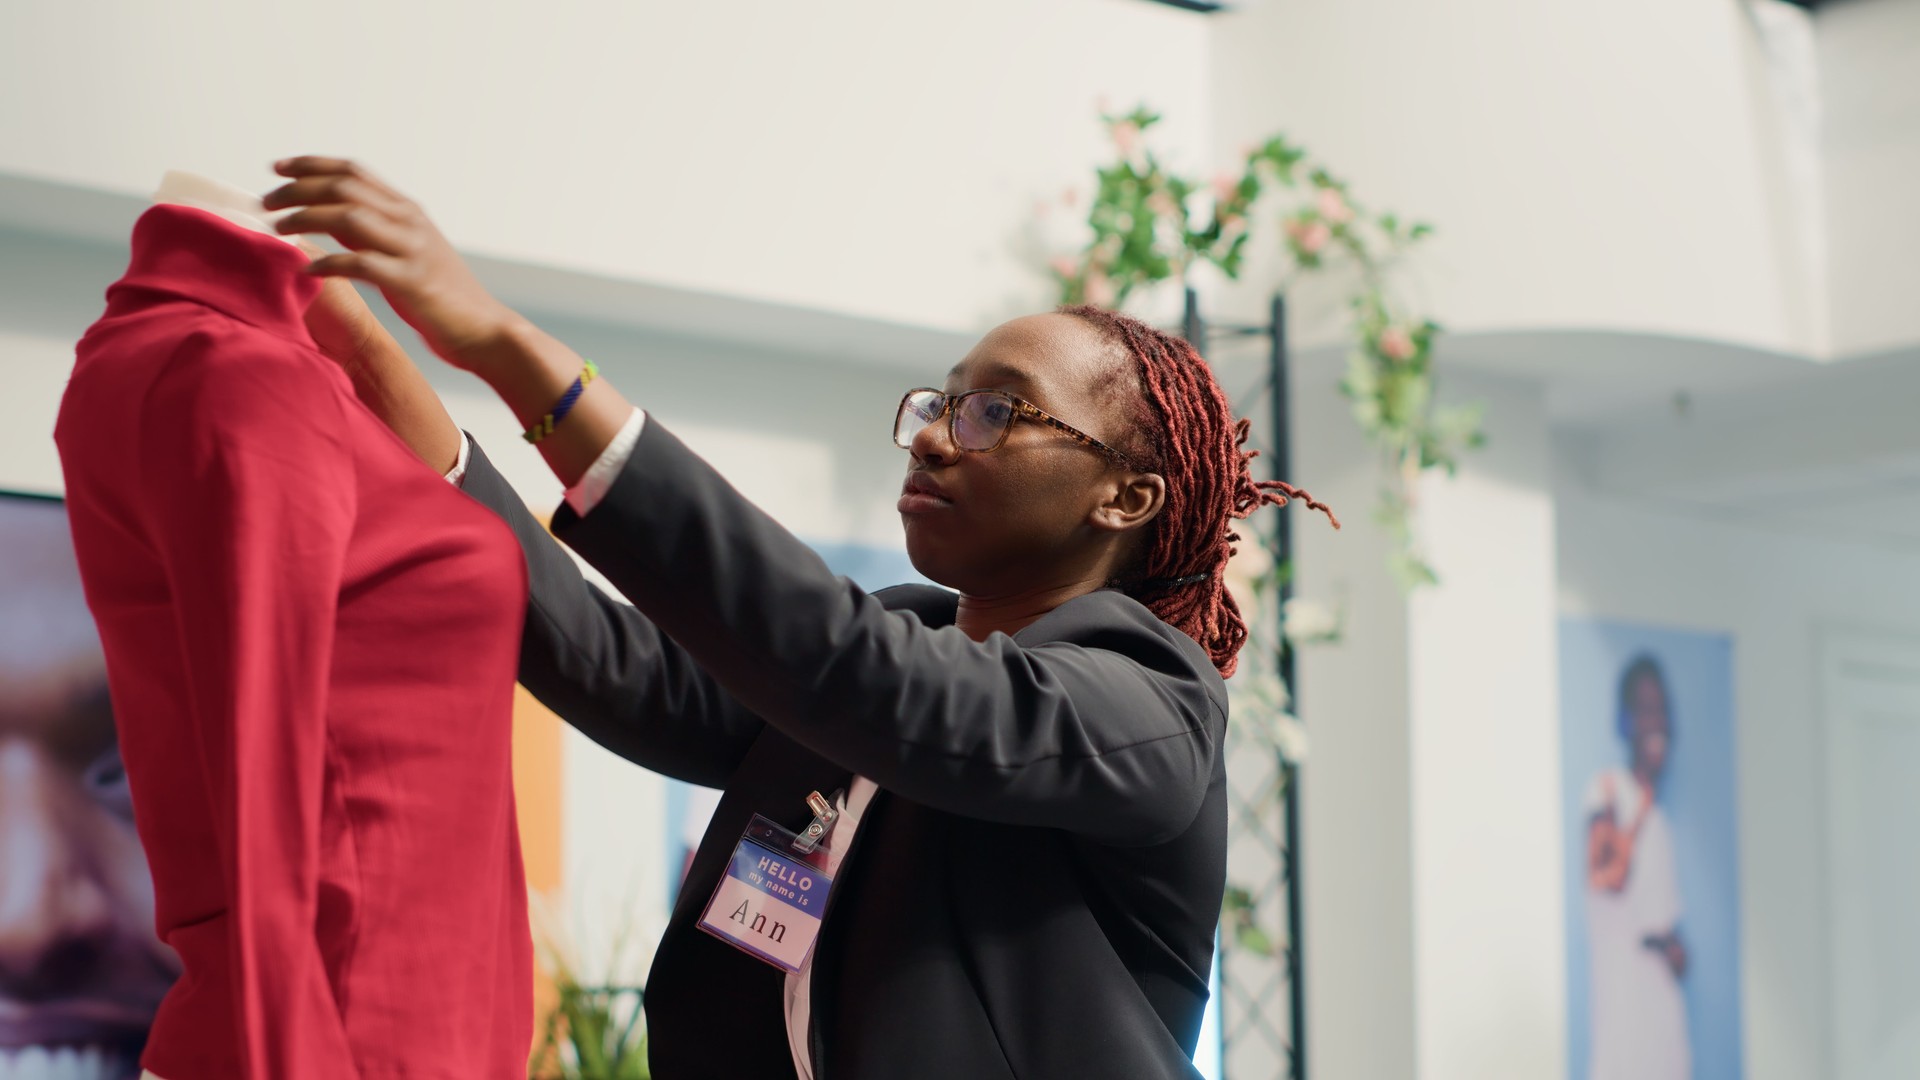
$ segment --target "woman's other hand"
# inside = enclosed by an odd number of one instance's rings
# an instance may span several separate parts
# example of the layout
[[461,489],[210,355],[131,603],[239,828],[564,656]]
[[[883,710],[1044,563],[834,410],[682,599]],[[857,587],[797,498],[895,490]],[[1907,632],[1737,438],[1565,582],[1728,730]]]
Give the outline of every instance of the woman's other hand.
[[[345,253],[321,254],[309,270],[324,277],[363,280],[379,288],[391,306],[443,360],[471,371],[481,367],[489,349],[519,321],[517,315],[486,291],[448,241],[417,205],[350,160],[306,155],[276,162],[274,171],[291,180],[263,198],[267,210],[295,209],[275,224],[281,234],[327,234],[348,249]],[[330,327],[349,335],[355,319],[348,317]],[[322,311],[323,318],[341,311]]]

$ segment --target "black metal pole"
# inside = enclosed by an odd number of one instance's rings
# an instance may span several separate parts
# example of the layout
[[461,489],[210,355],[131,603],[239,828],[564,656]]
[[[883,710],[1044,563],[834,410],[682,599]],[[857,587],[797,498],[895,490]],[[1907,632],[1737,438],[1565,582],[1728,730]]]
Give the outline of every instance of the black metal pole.
[[[1283,761],[1280,766],[1287,781],[1284,792],[1285,888],[1287,903],[1287,939],[1286,962],[1290,1009],[1289,1075],[1295,1080],[1306,1079],[1306,1043],[1301,880],[1301,844],[1299,824],[1298,775],[1292,764]],[[1289,414],[1289,361],[1285,296],[1277,293],[1272,301],[1269,331],[1271,336],[1270,375],[1272,410],[1270,445],[1275,478],[1292,479]],[[1285,603],[1293,597],[1295,574],[1290,513],[1282,512],[1276,515],[1274,559],[1284,570],[1279,590],[1283,619]],[[1279,636],[1281,678],[1298,700],[1294,652],[1283,631]]]
[[[1292,1080],[1307,1080],[1304,967],[1298,786],[1298,771],[1283,759],[1279,764],[1285,778],[1282,868],[1287,907],[1285,964],[1288,995],[1290,1037],[1287,1049],[1287,1076]],[[1271,437],[1269,453],[1275,478],[1291,479],[1289,365],[1285,296],[1274,295],[1267,327],[1236,326],[1219,328],[1221,333],[1249,336],[1265,332],[1270,340]],[[1284,570],[1279,589],[1282,625],[1284,631],[1284,604],[1294,596],[1294,576],[1291,514],[1277,513],[1273,557]],[[1205,356],[1208,329],[1201,314],[1196,291],[1187,288],[1181,329],[1185,339]],[[1283,632],[1279,635],[1278,658],[1280,673],[1289,691],[1297,693],[1295,655]]]
[[1198,299],[1196,291],[1190,287],[1185,290],[1182,329],[1183,338],[1204,358],[1207,352],[1206,343],[1204,339],[1206,330],[1199,309]]

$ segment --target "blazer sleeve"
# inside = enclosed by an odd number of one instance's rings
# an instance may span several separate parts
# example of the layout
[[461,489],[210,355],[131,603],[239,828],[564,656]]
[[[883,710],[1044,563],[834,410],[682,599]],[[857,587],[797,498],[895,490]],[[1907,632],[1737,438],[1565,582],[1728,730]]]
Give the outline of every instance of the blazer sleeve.
[[146,399],[139,442],[147,537],[166,569],[180,652],[226,885],[239,1022],[233,1035],[245,1077],[257,1080],[333,1080],[358,1076],[316,936],[321,812],[326,770],[328,698],[337,601],[358,499],[351,453],[339,440],[343,384],[316,359],[287,355],[285,345],[190,337]]
[[585,519],[562,506],[554,531],[604,574],[724,688],[778,730],[828,759],[922,805],[979,819],[1062,829],[1109,844],[1154,844],[1183,833],[1200,811],[1224,728],[1224,713],[1211,692],[1220,682],[1203,651],[1131,600],[1109,592],[1076,599],[1021,633],[1031,647],[1001,633],[977,643],[954,627],[932,627],[835,577],[811,550],[746,500],[652,416],[631,459],[602,502]]
[[519,679],[536,698],[578,730],[613,753],[666,776],[709,787],[724,787],[764,724],[745,708],[649,619],[585,579],[575,561],[531,513],[475,442],[461,487],[503,519],[514,532],[529,566],[530,597],[522,639]]

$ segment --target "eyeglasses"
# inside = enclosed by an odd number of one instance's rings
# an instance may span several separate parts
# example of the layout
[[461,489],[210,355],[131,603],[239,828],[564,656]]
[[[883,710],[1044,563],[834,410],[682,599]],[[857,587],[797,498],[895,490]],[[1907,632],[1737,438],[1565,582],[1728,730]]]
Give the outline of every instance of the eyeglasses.
[[894,424],[894,443],[902,449],[910,448],[915,435],[948,416],[949,434],[956,446],[965,451],[985,453],[1000,448],[1018,418],[1025,417],[1044,423],[1136,470],[1149,471],[1128,455],[1065,423],[1029,402],[1005,391],[980,389],[953,396],[929,387],[907,391],[900,404]]

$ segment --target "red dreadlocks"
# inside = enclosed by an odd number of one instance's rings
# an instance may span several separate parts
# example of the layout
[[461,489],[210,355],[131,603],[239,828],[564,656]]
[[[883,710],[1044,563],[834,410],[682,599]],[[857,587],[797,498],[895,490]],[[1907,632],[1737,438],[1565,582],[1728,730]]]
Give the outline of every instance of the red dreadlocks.
[[1254,480],[1249,464],[1258,452],[1242,449],[1251,427],[1246,419],[1233,420],[1229,402],[1193,345],[1128,316],[1087,305],[1060,309],[1093,325],[1131,357],[1139,385],[1136,441],[1147,444],[1140,458],[1155,465],[1167,483],[1166,504],[1155,522],[1132,586],[1151,611],[1205,648],[1223,677],[1232,675],[1248,632],[1236,602],[1225,586],[1223,572],[1237,538],[1229,524],[1268,504],[1283,506],[1295,498],[1326,514],[1336,529],[1340,524],[1327,506],[1282,480]]

